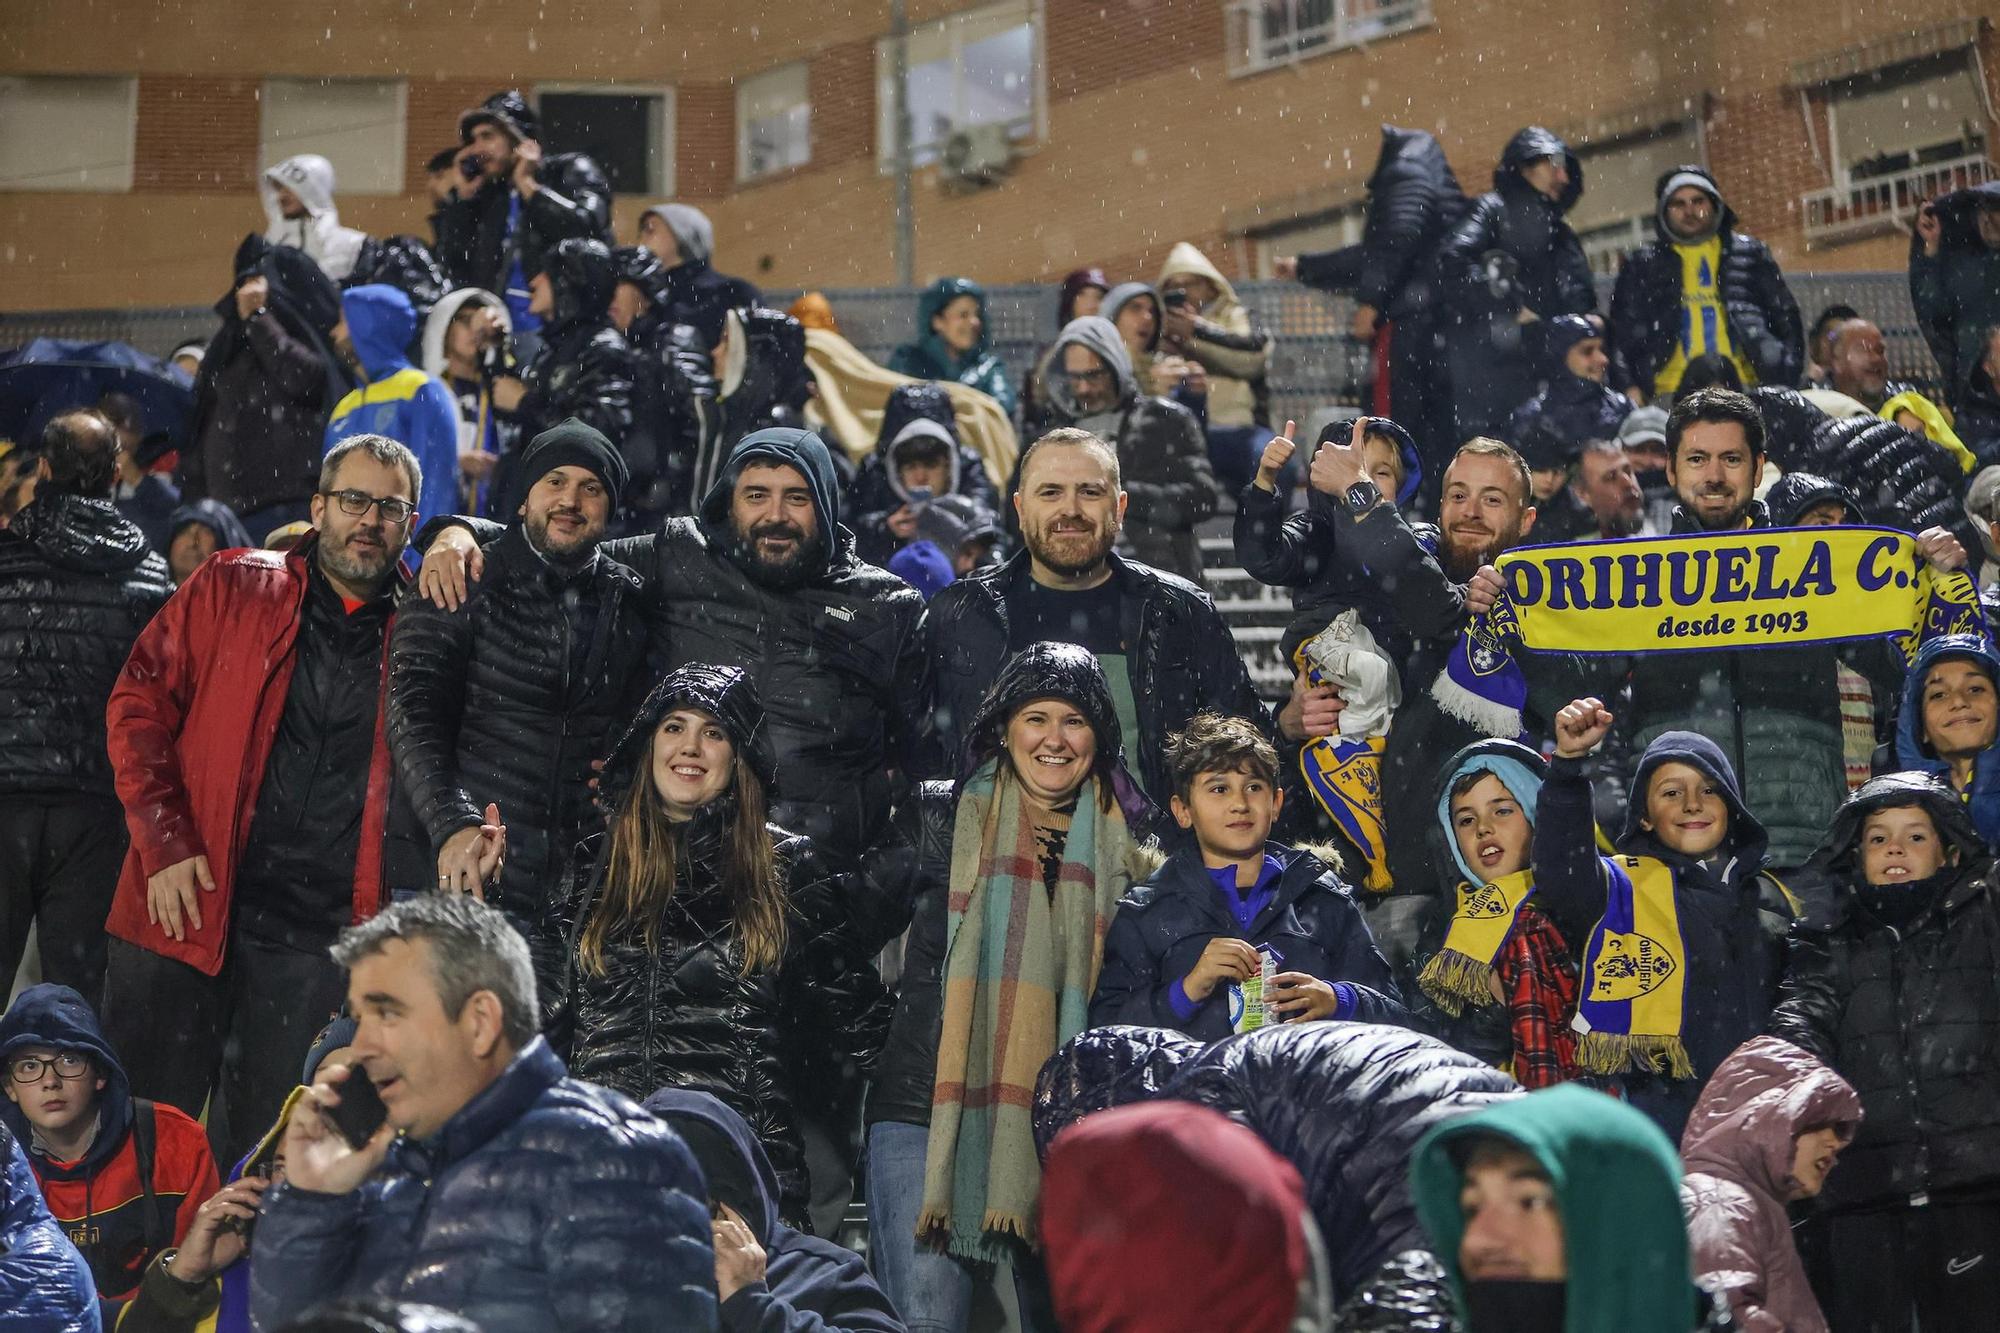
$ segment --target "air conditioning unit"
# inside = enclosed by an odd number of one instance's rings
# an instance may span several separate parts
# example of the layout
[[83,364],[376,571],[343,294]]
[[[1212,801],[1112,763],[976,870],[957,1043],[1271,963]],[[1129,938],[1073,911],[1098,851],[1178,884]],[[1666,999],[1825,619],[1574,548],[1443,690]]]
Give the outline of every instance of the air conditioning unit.
[[946,137],[941,154],[941,175],[944,181],[963,187],[975,187],[993,183],[1010,171],[1016,154],[1005,123],[989,123],[956,128]]

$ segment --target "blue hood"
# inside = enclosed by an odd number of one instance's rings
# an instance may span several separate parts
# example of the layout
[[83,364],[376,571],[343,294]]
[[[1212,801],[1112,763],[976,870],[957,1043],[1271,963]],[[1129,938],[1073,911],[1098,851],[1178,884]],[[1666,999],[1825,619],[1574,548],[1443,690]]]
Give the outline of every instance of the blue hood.
[[[1948,768],[1939,758],[1922,736],[1922,695],[1924,681],[1931,667],[1944,658],[1964,658],[1979,664],[2000,687],[2000,655],[1991,643],[1979,635],[1961,634],[1935,637],[1921,644],[1907,673],[1897,722],[1896,753],[1900,768],[1942,775]],[[1975,792],[2000,789],[2000,745],[1983,752],[1977,761],[1973,788]]]
[[172,512],[169,523],[169,540],[187,525],[198,523],[208,527],[216,535],[218,550],[256,547],[259,543],[251,538],[238,516],[221,502],[209,497],[202,497],[182,504]]
[[1450,823],[1451,790],[1464,775],[1487,772],[1498,778],[1521,806],[1531,828],[1536,824],[1539,793],[1546,777],[1547,764],[1540,754],[1512,740],[1490,739],[1469,744],[1448,762],[1438,789],[1437,818],[1447,852],[1467,884],[1484,883],[1483,878],[1463,859]]
[[[6,1062],[22,1047],[45,1046],[86,1051],[101,1068],[107,1086],[98,1095],[103,1124],[83,1161],[66,1170],[43,1163],[44,1174],[64,1178],[84,1178],[95,1172],[119,1150],[131,1121],[131,1096],[126,1073],[102,1032],[97,1015],[79,993],[66,986],[44,983],[26,989],[0,1019],[0,1062]],[[24,1147],[32,1142],[32,1127],[20,1107],[11,1099],[0,1100],[0,1117]]]
[[415,309],[406,293],[388,284],[369,284],[348,289],[341,296],[342,310],[348,326],[350,341],[369,381],[375,382],[411,365],[405,352],[418,327]]
[[[709,1184],[712,1197],[718,1193],[713,1179],[719,1175],[737,1182],[734,1188],[724,1186],[719,1195],[742,1212],[762,1245],[769,1249],[778,1226],[777,1200],[779,1189],[776,1174],[756,1136],[741,1115],[710,1093],[665,1087],[644,1099],[642,1105],[681,1135]],[[742,1194],[746,1185],[758,1191],[753,1207],[744,1209],[728,1196]],[[714,1155],[733,1148],[740,1160],[717,1163]]]
[[[1399,507],[1406,506],[1422,484],[1424,478],[1421,453],[1409,431],[1398,423],[1386,417],[1372,416],[1365,418],[1364,435],[1379,435],[1389,437],[1395,441],[1402,460],[1404,475],[1394,498]],[[1316,445],[1332,441],[1345,445],[1351,437],[1354,421],[1353,417],[1344,417],[1329,422],[1320,431]]]

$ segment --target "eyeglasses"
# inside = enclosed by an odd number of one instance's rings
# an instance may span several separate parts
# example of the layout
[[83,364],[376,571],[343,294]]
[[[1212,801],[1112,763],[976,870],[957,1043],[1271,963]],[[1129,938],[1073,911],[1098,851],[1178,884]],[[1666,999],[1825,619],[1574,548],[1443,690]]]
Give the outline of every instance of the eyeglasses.
[[358,518],[366,516],[371,508],[379,509],[383,519],[390,524],[400,524],[408,519],[414,511],[413,504],[398,498],[378,498],[358,490],[348,490],[321,493],[335,502],[344,514]]
[[1084,371],[1067,372],[1069,379],[1074,382],[1097,383],[1106,383],[1112,380],[1114,372],[1104,369]]
[[51,1058],[27,1057],[15,1061],[11,1067],[11,1078],[15,1083],[32,1084],[41,1081],[47,1068],[52,1065],[60,1078],[70,1080],[84,1077],[91,1068],[89,1057],[81,1053],[65,1051]]

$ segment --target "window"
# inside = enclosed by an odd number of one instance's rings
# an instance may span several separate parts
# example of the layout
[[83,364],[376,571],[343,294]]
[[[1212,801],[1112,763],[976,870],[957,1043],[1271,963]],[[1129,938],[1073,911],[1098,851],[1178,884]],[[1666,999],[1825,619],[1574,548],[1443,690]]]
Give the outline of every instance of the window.
[[737,88],[738,180],[747,181],[806,164],[810,159],[810,108],[807,65],[801,62],[769,70],[745,80]]
[[1953,159],[1982,156],[1986,145],[1986,112],[1968,50],[1959,50],[1860,76],[1834,88],[1829,99],[1829,129],[1836,180],[1855,181],[1890,176]]
[[[909,30],[907,87],[913,166],[936,162],[943,145],[954,131],[975,125],[1005,124],[1012,138],[1028,138],[1035,132],[1040,100],[1038,39],[1033,15],[1027,3],[1012,2],[960,13],[938,22]],[[893,165],[896,140],[893,43],[884,38],[877,51],[879,125],[878,142],[884,167]]]
[[1228,0],[1226,11],[1231,76],[1250,74],[1428,25],[1432,20],[1430,0]]
[[136,80],[128,78],[0,77],[0,191],[126,191],[132,188],[136,121]]
[[335,169],[336,196],[364,194],[400,195],[403,191],[406,141],[405,84],[398,80],[322,79],[269,79],[262,85],[259,171],[303,152],[324,155]]
[[1365,225],[1365,204],[1358,201],[1331,212],[1256,233],[1255,258],[1256,278],[1269,281],[1274,278],[1273,263],[1278,258],[1340,249],[1360,242]]
[[618,86],[543,86],[536,90],[546,153],[579,152],[591,157],[604,169],[614,193],[659,196],[673,194],[672,90]]
[[1703,149],[1695,124],[1689,122],[1577,150],[1585,189],[1566,219],[1580,238],[1594,274],[1614,274],[1623,255],[1654,238],[1658,181],[1677,166],[1705,163]]

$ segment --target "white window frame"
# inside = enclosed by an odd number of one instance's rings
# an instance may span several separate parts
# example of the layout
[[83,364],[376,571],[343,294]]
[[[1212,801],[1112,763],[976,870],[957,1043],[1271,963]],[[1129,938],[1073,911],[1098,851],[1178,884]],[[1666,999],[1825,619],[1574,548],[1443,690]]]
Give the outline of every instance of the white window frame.
[[[1623,256],[1656,239],[1657,198],[1649,200],[1644,210],[1627,216],[1601,221],[1584,229],[1575,227],[1593,275],[1615,276]],[[1584,174],[1586,198],[1590,188],[1592,158],[1627,151],[1631,145],[1676,134],[1689,134],[1693,140],[1692,162],[1708,170],[1708,148],[1704,122],[1699,116],[1690,115],[1687,119],[1653,126],[1608,138],[1602,142],[1574,149]]]
[[[1856,178],[1853,173],[1854,164],[1842,150],[1840,144],[1840,106],[1844,101],[1859,100],[1837,86],[1828,89],[1826,94],[1827,150],[1835,190],[1849,190],[1873,180],[1920,173],[1925,169],[1921,165],[1883,176]],[[1994,117],[1976,47],[1969,47],[1953,52],[1943,52],[1923,59],[1943,64],[1939,57],[1959,57],[1965,61],[1964,74],[1978,97],[1985,131],[1981,148],[1973,157],[1991,160],[1995,151]],[[1922,76],[1898,80],[1894,86],[1920,87],[1933,80]]]
[[[1229,77],[1248,76],[1432,26],[1435,21],[1432,0],[1328,0],[1332,11],[1327,19],[1301,24],[1299,9],[1312,0],[1224,0]],[[1274,9],[1281,9],[1286,31],[1276,39],[1266,37],[1261,30]]]
[[305,77],[269,76],[260,83],[258,140],[259,174],[300,153],[319,153],[310,137],[301,137],[289,145],[275,145],[269,135],[268,116],[273,102],[271,91],[275,85],[309,87],[343,84],[388,85],[393,96],[393,113],[388,123],[392,145],[379,153],[380,159],[393,165],[393,180],[383,188],[354,183],[350,173],[344,176],[336,163],[336,200],[345,196],[393,197],[405,194],[404,169],[408,138],[408,84],[406,79],[366,77]]
[[[813,159],[813,107],[809,62],[803,59],[768,68],[739,82],[736,87],[736,181],[745,184],[772,178],[810,165]],[[806,152],[802,160],[755,171],[751,168],[750,111],[760,92],[756,86],[759,82],[774,83],[780,76],[799,79],[799,99],[786,103],[787,110],[803,106],[806,112]]]
[[136,162],[136,146],[138,78],[129,76],[23,75],[4,76],[25,83],[50,84],[84,78],[95,83],[122,83],[125,96],[125,148],[122,162],[108,162],[97,168],[88,165],[60,173],[50,172],[33,173],[19,177],[20,181],[35,181],[60,175],[64,178],[61,184],[18,185],[0,179],[0,193],[124,193],[133,190]]
[[[1024,25],[1030,28],[1031,66],[1030,108],[1025,125],[1010,121],[1010,139],[1043,142],[1048,138],[1046,31],[1044,0],[1000,0],[996,3],[962,11],[908,29],[905,40],[912,43],[940,34],[955,68],[954,91],[963,90],[963,63],[966,29],[980,28],[979,41],[998,33],[983,31],[985,25],[999,18],[1021,16],[996,31],[1008,31]],[[893,38],[883,37],[876,43],[878,167],[885,175],[895,170],[896,113]],[[943,140],[925,140],[913,125],[910,152],[913,168],[935,164],[943,150]],[[907,68],[926,62],[910,60]],[[962,114],[962,104],[954,110]]]
[[530,92],[538,112],[543,94],[592,94],[626,96],[650,96],[659,98],[656,120],[648,153],[648,168],[656,188],[643,192],[654,197],[671,198],[676,192],[677,158],[677,109],[675,85],[669,84],[561,81],[536,83]]

